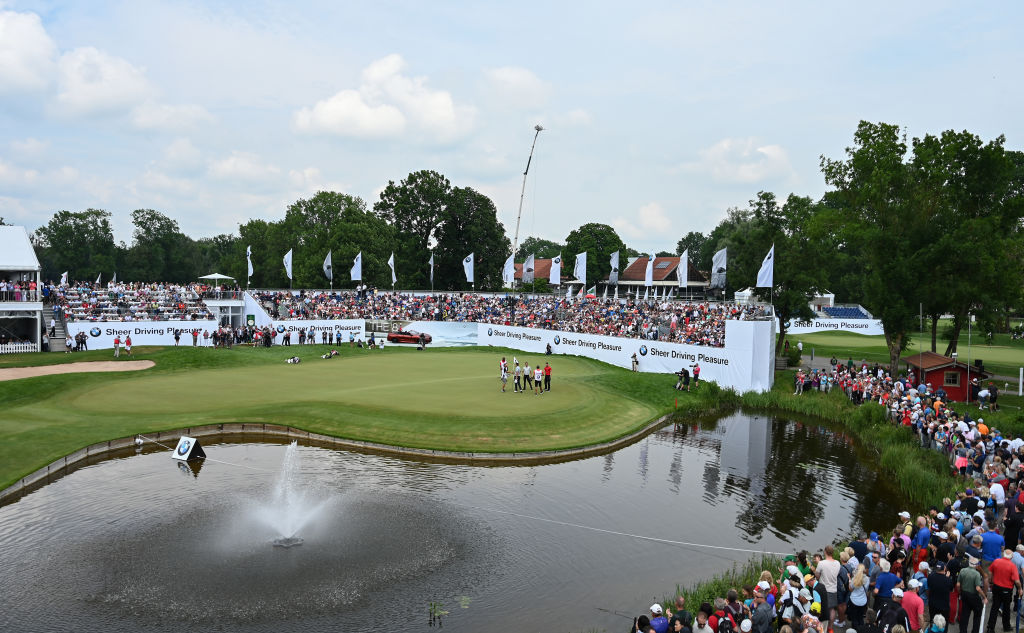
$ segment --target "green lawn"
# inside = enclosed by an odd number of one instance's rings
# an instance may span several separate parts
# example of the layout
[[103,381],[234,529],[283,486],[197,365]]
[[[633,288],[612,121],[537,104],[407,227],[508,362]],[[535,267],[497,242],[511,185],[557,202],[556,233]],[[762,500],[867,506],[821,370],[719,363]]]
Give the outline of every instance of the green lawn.
[[[327,361],[320,358],[326,346],[260,349],[142,348],[134,357],[153,360],[157,366],[146,371],[97,374],[68,374],[0,382],[0,488],[39,467],[84,446],[109,439],[188,426],[233,422],[285,424],[324,434],[401,446],[476,452],[526,452],[584,446],[621,437],[673,408],[672,376],[634,373],[587,359],[562,356],[548,357],[553,367],[552,391],[539,396],[512,393],[511,381],[503,395],[497,376],[500,356],[543,362],[546,358],[509,350],[468,348],[421,351],[392,347],[382,352],[341,347],[342,356]],[[111,360],[110,350],[71,354],[39,354],[0,358],[0,367],[88,360]],[[289,366],[283,360],[294,353],[302,357],[303,363]]]
[[[843,362],[852,356],[855,362],[866,360],[870,362],[887,363],[889,358],[884,336],[870,336],[847,332],[823,332],[814,334],[786,335],[792,346],[801,340],[804,345],[804,358],[809,358],[813,348],[814,356],[829,358],[833,353]],[[984,337],[975,332],[971,338],[970,353],[971,365],[975,359],[983,359],[987,372],[1017,378],[1020,367],[1024,367],[1024,341],[1011,341],[1009,335],[995,334],[992,344],[986,344]],[[930,336],[925,334],[914,334],[910,345],[902,356],[906,356],[921,351],[930,351]],[[963,362],[968,362],[968,349],[967,332],[961,336],[958,348],[958,358]],[[939,354],[945,351],[946,341],[939,339],[935,348]]]

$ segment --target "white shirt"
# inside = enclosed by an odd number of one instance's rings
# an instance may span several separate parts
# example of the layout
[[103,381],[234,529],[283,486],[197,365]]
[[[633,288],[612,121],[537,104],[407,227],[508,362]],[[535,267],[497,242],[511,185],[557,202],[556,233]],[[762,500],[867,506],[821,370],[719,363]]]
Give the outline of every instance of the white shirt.
[[997,504],[1005,504],[1005,492],[1002,485],[998,483],[994,483],[990,485],[989,492],[990,495],[994,500]]
[[837,580],[841,565],[839,561],[826,559],[820,562],[817,567],[819,574],[819,578],[824,585],[826,592],[831,593],[837,592],[838,585]]

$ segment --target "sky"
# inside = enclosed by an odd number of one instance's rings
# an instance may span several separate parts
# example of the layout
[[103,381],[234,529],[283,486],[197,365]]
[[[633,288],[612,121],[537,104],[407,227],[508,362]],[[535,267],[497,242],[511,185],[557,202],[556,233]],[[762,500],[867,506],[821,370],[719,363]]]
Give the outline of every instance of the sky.
[[290,203],[327,189],[359,196],[371,207],[387,184],[420,169],[437,170],[455,185],[472,187],[491,197],[511,240],[514,233],[525,164],[537,123],[542,126],[526,185],[519,239],[532,235],[559,241],[587,221],[611,224],[629,246],[644,251],[672,250],[687,231],[710,232],[730,207],[746,205],[761,190],[819,197],[825,190],[819,157],[841,158],[860,119],[898,124],[912,137],[966,129],[987,140],[1003,134],[1009,149],[1024,149],[1023,4],[940,2],[649,2],[641,3],[465,2],[170,2],[142,0],[73,2],[0,0],[0,218],[35,230],[59,210],[105,209],[112,213],[116,239],[131,243],[131,210],[151,207],[173,218],[192,238],[234,232],[250,218],[280,219]]

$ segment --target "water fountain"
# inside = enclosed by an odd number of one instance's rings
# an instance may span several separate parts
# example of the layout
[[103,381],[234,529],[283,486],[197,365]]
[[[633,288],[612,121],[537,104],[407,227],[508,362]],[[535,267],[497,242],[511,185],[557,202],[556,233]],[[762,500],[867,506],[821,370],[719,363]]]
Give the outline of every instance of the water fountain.
[[322,513],[327,501],[315,501],[305,494],[300,484],[300,460],[297,442],[293,441],[286,449],[279,475],[268,502],[256,507],[255,512],[259,520],[274,530],[277,536],[270,541],[274,547],[286,549],[304,544],[304,539],[298,536],[299,531]]

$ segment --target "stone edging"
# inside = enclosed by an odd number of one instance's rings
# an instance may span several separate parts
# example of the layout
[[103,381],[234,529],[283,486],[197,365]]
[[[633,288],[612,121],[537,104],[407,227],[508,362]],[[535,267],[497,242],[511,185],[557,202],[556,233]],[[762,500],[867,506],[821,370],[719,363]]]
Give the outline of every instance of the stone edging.
[[[143,434],[149,440],[174,444],[182,434],[197,438],[238,435],[245,435],[302,440],[328,447],[447,463],[483,465],[556,463],[606,453],[633,443],[670,421],[674,414],[670,413],[654,419],[637,431],[608,442],[570,449],[517,453],[494,453],[464,452],[411,448],[336,437],[307,431],[288,426],[258,423],[241,423],[200,426]],[[134,449],[136,436],[127,437],[93,444],[73,452],[25,476],[0,492],[0,505],[54,477],[59,478],[86,464],[109,453]]]

